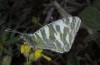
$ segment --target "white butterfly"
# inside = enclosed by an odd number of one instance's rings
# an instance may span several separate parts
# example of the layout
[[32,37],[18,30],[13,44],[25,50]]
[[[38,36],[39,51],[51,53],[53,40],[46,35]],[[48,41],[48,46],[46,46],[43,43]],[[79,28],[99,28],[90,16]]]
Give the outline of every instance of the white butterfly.
[[39,49],[46,49],[61,53],[68,52],[70,50],[73,43],[75,37],[77,33],[81,23],[81,19],[78,17],[73,17],[69,16],[71,17],[64,18],[53,22],[44,26],[38,30],[34,33],[32,34],[33,33],[27,34],[23,34],[22,32],[20,37],[24,40],[24,41],[30,45],[31,45],[34,50]]
[[70,49],[73,43],[75,37],[77,33],[80,26],[81,22],[80,18],[76,17],[67,17],[69,18],[64,18],[53,22],[49,24],[44,26],[34,33],[33,34],[21,35],[21,38],[28,43],[30,44],[28,45],[30,45],[35,49],[46,49],[61,53],[68,52]]

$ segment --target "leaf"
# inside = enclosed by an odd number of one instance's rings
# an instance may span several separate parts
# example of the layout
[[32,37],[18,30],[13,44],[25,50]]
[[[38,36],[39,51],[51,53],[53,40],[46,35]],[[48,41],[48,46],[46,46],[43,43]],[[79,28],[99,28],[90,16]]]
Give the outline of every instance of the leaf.
[[96,34],[91,34],[86,37],[84,41],[85,43],[88,42],[89,42],[98,38],[100,38],[100,33],[94,33]]
[[5,42],[8,36],[8,33],[6,32],[2,32],[1,34],[1,38],[3,42]]
[[79,63],[77,57],[74,53],[70,53],[68,56],[67,64],[65,65],[79,65]]
[[10,45],[8,49],[6,48],[5,47],[3,52],[8,55],[11,56],[13,56],[13,52],[11,47]]
[[1,52],[4,48],[4,46],[1,40],[0,41],[0,50]]
[[96,0],[93,2],[93,6],[97,8],[98,9],[100,9],[100,0]]
[[18,37],[13,37],[9,39],[5,42],[9,45],[15,43],[17,40],[18,42]]
[[92,7],[88,7],[84,9],[79,15],[84,24],[88,27],[96,31],[100,30],[100,13],[96,8]]
[[38,23],[38,18],[34,17],[32,17],[32,22],[34,23]]
[[2,60],[2,61],[1,65],[10,65],[11,63],[11,57],[9,56],[4,56]]

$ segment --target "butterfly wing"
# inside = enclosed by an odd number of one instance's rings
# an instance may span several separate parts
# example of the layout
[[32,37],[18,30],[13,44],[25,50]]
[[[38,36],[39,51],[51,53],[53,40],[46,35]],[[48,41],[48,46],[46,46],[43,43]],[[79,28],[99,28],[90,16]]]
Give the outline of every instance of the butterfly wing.
[[53,22],[47,25],[45,25],[45,26],[41,28],[33,34],[29,34],[28,36],[31,40],[31,42],[28,41],[28,42],[32,47],[38,49],[36,48],[42,49],[46,49],[61,53],[66,52],[68,52],[70,49],[72,45],[77,32],[80,26],[81,21],[80,18],[76,17],[67,17],[69,18],[64,18]]

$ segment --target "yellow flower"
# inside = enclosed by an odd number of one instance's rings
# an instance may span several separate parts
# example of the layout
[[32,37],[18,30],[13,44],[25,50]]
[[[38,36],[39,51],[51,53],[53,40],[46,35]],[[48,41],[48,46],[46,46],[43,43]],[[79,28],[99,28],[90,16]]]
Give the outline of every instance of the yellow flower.
[[51,61],[51,58],[47,56],[42,53],[43,50],[38,49],[33,52],[35,53],[31,53],[29,57],[30,60],[34,60],[35,61],[41,58],[42,57],[45,59],[49,61]]
[[26,55],[27,53],[28,55],[31,50],[31,46],[30,46],[24,42],[24,43],[21,47],[21,53]]
[[31,45],[30,47],[25,41],[24,43],[21,47],[21,53],[25,55],[27,57],[29,57],[29,60],[33,61],[31,60],[35,61],[41,58],[42,57],[47,60],[50,61],[51,61],[51,58],[47,56],[42,53],[44,51],[40,49],[35,50],[34,52],[30,53],[31,49]]
[[42,56],[42,50],[38,49],[35,51],[34,52],[34,58],[38,59],[39,58]]
[[29,55],[29,59],[32,60],[36,61],[36,59],[37,61],[40,57],[41,59],[42,53],[43,50],[38,49],[36,50],[32,53]]

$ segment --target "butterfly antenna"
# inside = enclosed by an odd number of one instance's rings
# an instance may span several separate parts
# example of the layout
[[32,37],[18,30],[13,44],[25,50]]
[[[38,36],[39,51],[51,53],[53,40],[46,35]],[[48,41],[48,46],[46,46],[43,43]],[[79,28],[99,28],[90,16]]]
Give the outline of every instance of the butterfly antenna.
[[15,30],[13,30],[9,28],[4,31],[9,32],[17,33],[22,35],[24,34]]

